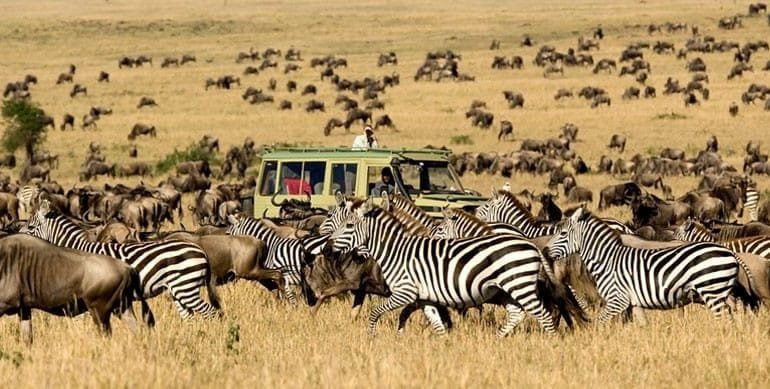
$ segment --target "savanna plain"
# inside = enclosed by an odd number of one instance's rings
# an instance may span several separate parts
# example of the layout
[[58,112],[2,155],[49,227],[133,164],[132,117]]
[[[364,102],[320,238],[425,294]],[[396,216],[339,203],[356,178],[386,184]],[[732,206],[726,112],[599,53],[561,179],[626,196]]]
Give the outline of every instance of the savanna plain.
[[[581,128],[573,149],[594,167],[602,155],[628,158],[635,153],[656,154],[664,147],[678,147],[691,156],[704,148],[708,136],[717,135],[724,160],[740,167],[748,140],[765,141],[769,114],[758,105],[741,105],[739,96],[752,83],[768,82],[768,73],[760,70],[770,54],[759,50],[752,59],[755,70],[733,80],[725,79],[734,62],[732,52],[700,54],[708,66],[710,98],[686,109],[680,95],[662,96],[663,84],[670,75],[684,83],[691,78],[682,60],[644,50],[652,70],[646,83],[659,89],[657,99],[621,100],[624,89],[636,83],[631,77],[591,72],[591,67],[566,67],[563,75],[546,76],[532,62],[539,46],[548,43],[563,52],[600,25],[606,34],[592,57],[616,59],[630,42],[666,40],[682,48],[691,31],[648,35],[647,25],[671,22],[698,24],[701,34],[742,43],[769,37],[768,17],[743,18],[743,27],[728,31],[717,28],[718,19],[747,11],[748,2],[692,1],[442,1],[204,1],[18,1],[0,1],[0,80],[16,81],[31,73],[40,81],[31,87],[32,99],[58,121],[43,147],[60,156],[60,165],[51,175],[66,188],[76,184],[89,141],[99,142],[110,163],[129,162],[127,135],[135,122],[152,123],[158,130],[157,138],[136,139],[140,160],[153,163],[211,133],[219,137],[223,151],[250,137],[258,144],[284,143],[305,146],[348,146],[360,127],[323,134],[323,127],[331,117],[345,118],[342,109],[333,102],[339,92],[310,66],[309,59],[331,54],[349,61],[338,73],[348,79],[400,74],[401,83],[380,96],[381,102],[397,127],[377,130],[379,142],[392,147],[448,146],[455,151],[517,151],[521,139],[555,137],[567,121]],[[649,313],[647,326],[614,323],[546,336],[536,322],[528,317],[508,338],[498,339],[494,332],[504,313],[490,308],[466,318],[455,317],[455,328],[446,336],[435,336],[416,314],[402,335],[395,336],[395,312],[382,318],[377,336],[367,335],[365,315],[352,320],[348,301],[332,301],[312,316],[308,308],[279,301],[260,286],[239,281],[219,288],[225,314],[222,319],[181,321],[167,296],[150,300],[158,322],[154,330],[132,334],[115,318],[112,338],[101,337],[88,318],[64,319],[34,312],[35,343],[28,349],[19,340],[17,317],[0,319],[0,369],[5,387],[439,387],[497,386],[576,387],[770,387],[770,315],[765,307],[756,313],[738,311],[732,319],[715,320],[703,306]],[[428,52],[448,49],[461,54],[460,71],[476,77],[473,82],[415,82],[412,77]],[[301,70],[284,75],[285,61],[256,75],[241,75],[247,63],[235,63],[237,53],[269,48],[302,50]],[[547,176],[464,175],[464,185],[485,193],[509,180],[515,190],[546,191]],[[613,105],[592,109],[584,98],[553,100],[557,88],[576,90],[589,85],[607,89]],[[295,109],[282,111],[276,104],[250,105],[240,95],[249,85],[266,90],[269,78],[276,78],[275,101],[291,100]],[[496,121],[491,131],[474,128],[464,114],[473,99],[485,100]],[[111,107],[114,113],[101,119],[96,130],[82,130],[77,123],[93,104]],[[70,85],[55,85],[56,77],[76,64],[75,82],[88,86],[88,96],[69,97]],[[227,74],[240,75],[241,85],[229,90],[204,88],[204,80]],[[595,191],[623,179],[601,174],[580,175],[580,184]],[[524,57],[523,70],[494,70],[490,66],[495,55]],[[119,57],[152,55],[154,66],[118,69]],[[673,177],[666,180],[677,195],[697,186],[698,177]],[[198,61],[180,67],[160,68],[162,58],[194,54]],[[625,134],[629,143],[623,156],[606,148],[611,134]],[[316,97],[285,90],[287,80],[318,86]],[[523,108],[509,109],[502,90],[520,91],[526,100]],[[509,119],[515,128],[513,140],[497,141],[497,123]],[[393,51],[398,55],[398,65],[377,67],[378,54]],[[65,112],[77,117],[75,130],[60,131],[57,124]],[[326,112],[306,113],[303,106],[312,98],[325,102]],[[158,107],[136,109],[140,96],[153,96]],[[626,208],[614,208],[604,214],[626,220],[631,216]],[[136,185],[140,179],[101,179],[92,185],[118,181]],[[741,110],[735,118],[727,113],[730,102],[737,101]],[[526,33],[536,42],[532,48],[518,45]],[[95,81],[101,70],[111,73],[109,84]],[[758,178],[760,193],[768,188],[768,179]],[[488,49],[493,38],[501,42],[499,51]],[[166,174],[144,179],[156,183]],[[181,222],[193,225],[189,216]]]

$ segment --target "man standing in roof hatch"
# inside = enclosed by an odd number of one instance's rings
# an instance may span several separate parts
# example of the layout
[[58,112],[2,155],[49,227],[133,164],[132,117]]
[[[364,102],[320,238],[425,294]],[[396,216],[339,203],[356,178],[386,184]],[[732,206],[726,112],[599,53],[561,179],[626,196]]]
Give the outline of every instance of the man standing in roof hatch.
[[370,125],[364,126],[364,134],[358,136],[353,140],[352,148],[357,149],[361,149],[378,148],[380,147],[377,140],[374,136],[374,132]]

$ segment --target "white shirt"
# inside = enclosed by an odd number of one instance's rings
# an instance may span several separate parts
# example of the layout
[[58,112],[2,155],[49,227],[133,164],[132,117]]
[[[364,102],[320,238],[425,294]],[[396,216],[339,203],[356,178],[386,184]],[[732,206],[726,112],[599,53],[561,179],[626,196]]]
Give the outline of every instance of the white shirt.
[[373,139],[371,144],[369,144],[367,137],[364,133],[363,135],[357,135],[353,142],[352,148],[357,149],[379,148],[379,144],[378,144],[376,139]]

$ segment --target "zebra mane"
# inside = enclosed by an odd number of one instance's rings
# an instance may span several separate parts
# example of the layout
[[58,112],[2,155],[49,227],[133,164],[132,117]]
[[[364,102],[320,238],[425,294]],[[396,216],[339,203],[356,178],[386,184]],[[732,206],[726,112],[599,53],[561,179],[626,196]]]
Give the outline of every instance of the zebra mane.
[[446,211],[450,212],[452,216],[455,216],[466,221],[471,224],[478,227],[483,228],[483,233],[493,233],[494,231],[488,224],[476,216],[470,213],[459,208],[451,208]]
[[715,233],[714,235],[711,231],[711,230],[704,225],[699,222],[700,221],[690,219],[684,223],[690,223],[690,228],[687,228],[687,230],[695,230],[696,235],[697,234],[705,234],[705,235],[713,238],[716,239]]
[[404,228],[404,230],[414,235],[420,235],[428,237],[432,234],[431,233],[427,226],[426,226],[420,221],[415,218],[407,211],[401,208],[393,207],[390,211],[391,216],[392,216],[401,223]]
[[527,221],[535,225],[541,225],[542,223],[536,220],[533,214],[522,204],[520,200],[516,198],[514,194],[508,191],[500,190],[498,192],[498,196],[502,196],[508,201],[520,212],[527,218]]
[[403,232],[407,232],[409,228],[403,223],[392,213],[380,207],[381,206],[374,205],[365,215],[364,213],[364,218],[378,218],[382,217],[386,222],[394,224]]
[[61,220],[62,222],[70,224],[72,226],[66,226],[72,228],[77,233],[82,235],[85,239],[86,233],[83,226],[79,222],[72,218],[68,216],[58,212],[55,210],[50,210],[43,216],[47,220]]
[[424,225],[429,221],[430,225],[435,224],[433,218],[403,195],[395,194],[390,197],[391,204],[396,208],[402,209],[406,212],[410,213],[416,220]]
[[[597,225],[601,229],[609,231],[611,235],[616,240],[622,244],[622,240],[621,235],[619,231],[613,228],[603,220],[595,215],[586,210],[583,210],[583,215],[578,217],[578,221],[582,221],[589,224]],[[574,219],[575,215],[570,218],[563,221],[559,224],[565,223],[566,220]]]

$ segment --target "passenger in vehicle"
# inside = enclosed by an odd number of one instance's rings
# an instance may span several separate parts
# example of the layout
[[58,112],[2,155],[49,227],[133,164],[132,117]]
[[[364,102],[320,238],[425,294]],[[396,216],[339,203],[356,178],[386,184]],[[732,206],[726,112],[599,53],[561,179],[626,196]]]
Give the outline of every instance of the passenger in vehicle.
[[380,197],[383,193],[394,194],[395,190],[394,181],[391,169],[388,167],[384,167],[381,172],[381,180],[375,184],[371,191],[372,196]]

